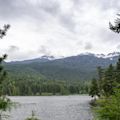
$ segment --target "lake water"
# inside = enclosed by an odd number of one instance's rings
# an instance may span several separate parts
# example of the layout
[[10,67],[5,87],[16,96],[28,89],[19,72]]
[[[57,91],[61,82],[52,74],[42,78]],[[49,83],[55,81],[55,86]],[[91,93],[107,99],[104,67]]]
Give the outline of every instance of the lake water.
[[43,96],[37,97],[29,96],[31,97],[25,96],[27,97],[10,97],[10,98],[12,101],[20,103],[17,107],[12,109],[13,110],[9,113],[11,117],[10,116],[9,120],[24,120],[31,115],[32,111],[34,111],[36,116],[40,118],[40,120],[92,120],[92,115],[90,110],[89,101],[92,99],[88,96]]

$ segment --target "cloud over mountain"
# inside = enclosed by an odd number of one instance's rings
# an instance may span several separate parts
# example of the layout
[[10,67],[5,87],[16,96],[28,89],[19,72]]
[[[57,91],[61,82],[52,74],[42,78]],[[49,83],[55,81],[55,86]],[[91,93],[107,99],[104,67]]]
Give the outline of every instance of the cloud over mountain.
[[[107,1],[101,0],[102,1],[90,0],[89,1],[83,0],[38,0],[22,0],[24,1],[18,0],[0,0],[0,28],[4,23],[8,23],[12,26],[7,35],[1,42],[0,47],[3,53],[6,52],[6,48],[13,45],[18,47],[19,49],[18,55],[10,55],[9,60],[20,59],[27,59],[39,56],[45,54],[51,54],[55,56],[69,56],[78,54],[83,52],[106,53],[119,50],[118,43],[119,45],[119,40],[120,36],[110,31],[108,27],[108,24],[111,19],[112,22],[116,15],[119,11],[120,2],[111,0]],[[77,44],[81,42],[83,44]],[[40,46],[46,46],[42,48]],[[30,54],[32,50],[32,55]]]

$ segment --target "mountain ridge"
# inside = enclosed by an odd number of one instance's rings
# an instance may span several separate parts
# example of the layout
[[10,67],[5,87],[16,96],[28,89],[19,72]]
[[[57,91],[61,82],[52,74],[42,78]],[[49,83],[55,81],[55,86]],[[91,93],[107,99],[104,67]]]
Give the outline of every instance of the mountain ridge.
[[104,68],[108,66],[110,64],[115,64],[117,61],[120,55],[120,53],[119,52],[115,52],[113,53],[109,53],[108,56],[100,57],[100,54],[96,56],[96,54],[86,53],[88,54],[81,54],[74,56],[66,57],[57,59],[53,57],[50,60],[47,56],[31,60],[21,61],[16,62],[12,62],[6,63],[6,66],[7,70],[13,73],[20,73],[25,71],[26,73],[30,74],[32,73],[28,71],[33,71],[32,74],[40,74],[46,77],[47,79],[52,80],[71,80],[69,81],[76,80],[88,80],[94,78],[92,77],[97,77],[97,71],[96,71],[98,66],[100,66]]
[[45,62],[50,60],[50,61],[58,59],[62,59],[71,57],[80,56],[88,55],[93,56],[100,58],[110,58],[118,56],[120,56],[120,52],[114,52],[106,54],[100,53],[102,54],[98,54],[87,52],[83,53],[81,53],[77,55],[67,56],[68,57],[59,56],[61,57],[49,56],[45,55],[31,59],[27,59],[18,61],[10,61],[6,63],[10,63],[23,62],[28,62],[33,60],[38,61],[40,60],[44,62],[45,60]]

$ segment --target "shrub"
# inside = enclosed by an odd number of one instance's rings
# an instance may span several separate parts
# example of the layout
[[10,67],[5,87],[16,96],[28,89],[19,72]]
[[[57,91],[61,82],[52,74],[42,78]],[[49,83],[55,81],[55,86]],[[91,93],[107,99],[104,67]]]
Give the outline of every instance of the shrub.
[[96,112],[99,119],[102,120],[120,120],[120,89],[116,89],[114,92],[114,95],[113,95],[109,97],[100,99],[97,101],[98,105],[96,108]]

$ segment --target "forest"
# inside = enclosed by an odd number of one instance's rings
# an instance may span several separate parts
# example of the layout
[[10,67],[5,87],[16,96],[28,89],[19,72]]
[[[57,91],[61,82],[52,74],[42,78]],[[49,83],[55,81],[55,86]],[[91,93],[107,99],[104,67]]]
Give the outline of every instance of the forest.
[[[95,120],[120,120],[120,56],[116,64],[114,65],[110,64],[107,68],[98,67],[98,79],[94,79],[92,80],[90,89],[89,93],[94,99],[95,100],[91,101],[91,105],[93,106],[93,110],[95,114]],[[110,29],[115,32],[118,33],[120,32],[120,19],[118,19],[116,20],[116,24],[114,27],[110,22]],[[119,13],[118,15],[120,16]]]
[[2,85],[2,92],[4,95],[15,96],[27,96],[27,95],[31,96],[38,95],[36,96],[43,95],[62,95],[79,94],[84,94],[88,93],[89,87],[90,82],[88,81],[74,81],[76,82],[71,81],[55,80],[48,80],[44,78],[36,76],[31,74],[32,75],[27,76],[23,75],[19,76],[20,77],[13,75],[8,75],[8,77],[4,81]]

